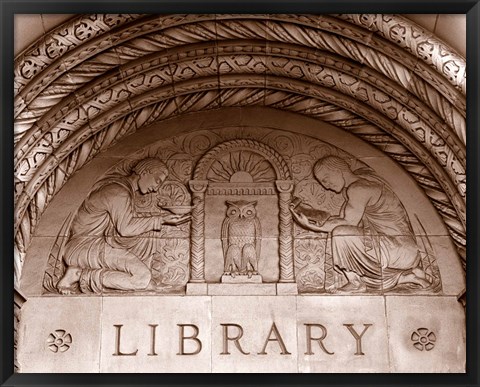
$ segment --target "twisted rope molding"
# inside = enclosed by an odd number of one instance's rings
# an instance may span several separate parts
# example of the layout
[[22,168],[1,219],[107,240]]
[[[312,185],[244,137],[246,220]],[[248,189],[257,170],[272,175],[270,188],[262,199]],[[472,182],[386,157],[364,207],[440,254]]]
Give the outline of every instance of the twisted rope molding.
[[[32,84],[45,81],[44,70],[59,58],[69,56],[77,47],[90,43],[94,48],[99,36],[117,31],[119,38],[130,35],[132,31],[122,29],[133,21],[143,24],[145,28],[164,29],[173,25],[188,22],[205,20],[252,19],[258,18],[265,19],[284,20],[325,30],[331,30],[364,43],[370,36],[364,30],[372,31],[374,39],[375,34],[415,55],[429,66],[433,66],[438,73],[445,77],[465,95],[465,72],[466,66],[464,58],[432,34],[426,31],[414,23],[398,15],[358,14],[344,14],[342,15],[169,15],[163,16],[135,15],[82,15],[71,20],[50,32],[45,39],[38,40],[16,57],[15,64],[15,94],[21,93],[26,86],[33,90]],[[370,44],[378,47],[382,41],[375,39]],[[24,93],[20,95],[24,102],[29,102]],[[105,48],[96,46],[97,53]],[[68,71],[60,66],[57,70]],[[138,31],[139,27],[132,27]]]
[[[47,157],[60,157],[55,151],[59,148],[65,147],[83,135],[78,129],[84,126],[88,132],[94,127],[103,123],[95,120],[102,114],[101,107],[114,113],[115,105],[127,101],[134,105],[139,103],[133,100],[133,95],[140,95],[142,104],[146,91],[152,92],[153,87],[159,84],[164,86],[168,84],[169,78],[165,79],[160,76],[166,69],[153,69],[147,65],[148,71],[137,76],[122,80],[115,78],[116,83],[107,79],[101,84],[105,86],[101,92],[93,96],[90,102],[86,96],[87,101],[68,116],[63,118],[59,123],[53,119],[46,121],[42,128],[37,131],[32,145],[16,155],[28,154],[28,157],[19,158],[23,165],[17,162],[17,179],[33,186],[37,170],[42,164],[36,162],[39,153]],[[395,120],[408,130],[411,123],[404,119],[399,119],[406,108],[392,100],[384,93],[350,74],[347,78],[341,72],[309,64],[309,68],[317,75],[322,75],[322,79],[317,80],[308,73],[306,78],[300,70],[301,77],[294,73],[302,63],[293,60],[284,61],[280,57],[278,61],[284,62],[279,65],[273,60],[263,66],[283,76],[306,79],[311,83],[315,83],[358,96],[378,110],[383,110],[390,116],[394,111],[397,116]],[[413,134],[420,135],[420,139],[431,149],[437,149],[434,154],[441,163],[451,165],[460,164],[455,170],[447,169],[451,172],[450,179],[458,179],[456,183],[461,185],[459,192],[464,195],[464,173],[462,172],[465,158],[464,153],[458,141],[453,141],[444,128],[440,127],[440,138],[436,133],[438,125],[431,129],[435,122],[435,118],[430,116],[429,121],[418,120],[418,124],[411,129]],[[233,71],[243,74],[250,72],[255,73],[256,63],[263,63],[260,59],[252,55],[244,65],[234,66]],[[190,61],[176,64],[179,73],[192,68]],[[236,61],[237,57],[220,57],[221,63],[232,64]],[[61,104],[58,108],[56,117],[61,118],[65,109]],[[66,133],[75,133],[73,138],[60,138],[61,132]],[[177,85],[176,92],[181,92],[180,78],[173,78]],[[202,76],[202,69],[197,67],[196,72],[192,71],[195,76]],[[59,133],[59,141],[52,141],[52,133]],[[452,149],[441,143],[447,139]],[[410,105],[416,102],[405,98],[402,101],[408,100]],[[111,85],[118,88],[111,90],[106,85]],[[182,77],[188,80],[193,80],[193,76]],[[219,88],[218,82],[210,87]],[[43,140],[44,146],[37,146]],[[21,193],[24,189],[18,189],[17,193]],[[153,78],[157,79],[156,83],[151,82]],[[28,189],[25,193],[33,195]],[[77,98],[83,98],[81,93]],[[199,59],[193,58],[194,63]],[[409,119],[415,116],[410,114]],[[43,131],[48,132],[42,136]],[[456,158],[457,153],[461,158]],[[207,75],[211,72],[207,69]],[[254,66],[249,64],[255,62]]]
[[[435,88],[447,96],[448,102],[457,108],[461,112],[465,110],[465,98],[457,93],[453,87],[447,89],[442,80],[432,74],[428,75],[432,68],[422,70],[416,67],[418,59],[387,42],[377,50],[362,44],[369,41],[371,33],[365,36],[360,28],[353,26],[339,28],[338,24],[345,22],[323,16],[326,19],[322,25],[323,29],[316,28],[318,17],[307,16],[275,15],[277,19],[283,18],[289,22],[283,25],[278,21],[244,20],[244,15],[227,15],[225,20],[208,20],[208,15],[175,15],[164,18],[152,17],[139,20],[133,25],[127,25],[103,42],[97,40],[88,42],[87,47],[82,46],[68,54],[72,58],[64,58],[52,68],[47,68],[28,83],[28,87],[17,95],[16,118],[29,106],[24,115],[24,121],[34,122],[38,115],[46,112],[44,108],[36,112],[35,105],[52,106],[66,95],[60,95],[55,99],[56,88],[67,85],[70,93],[81,84],[101,75],[125,62],[140,58],[153,52],[169,50],[178,45],[182,46],[198,42],[204,42],[214,39],[260,39],[265,42],[285,43],[310,47],[316,50],[332,51],[344,57],[373,68],[391,78],[405,88],[412,88],[413,92],[428,101]],[[434,87],[425,85],[417,79],[416,73],[422,73]],[[384,64],[390,61],[393,52],[394,68]],[[17,124],[19,137],[26,129]],[[434,98],[431,105],[435,106],[438,98]],[[46,62],[43,54],[39,62]],[[31,57],[25,65],[33,63]],[[351,34],[352,40],[343,37]],[[50,91],[42,91],[48,86]],[[339,30],[344,35],[337,35]],[[234,18],[243,17],[240,21]],[[22,84],[21,79],[16,83]]]
[[[418,135],[420,129],[424,133],[418,138],[413,138],[398,126],[398,121],[392,117],[383,115],[364,103],[332,89],[328,89],[318,86],[312,89],[311,84],[292,79],[278,78],[272,78],[266,88],[283,89],[300,94],[310,95],[323,100],[332,101],[337,105],[344,107],[366,117],[371,121],[377,123],[388,132],[394,132],[396,136],[411,149],[416,149],[415,152],[425,165],[429,165],[447,193],[451,197],[457,193],[464,197],[464,176],[460,164],[456,170],[447,168],[447,164],[455,166],[455,153],[446,149],[443,143],[437,143],[432,134],[425,133],[425,127],[413,127],[412,135]],[[81,116],[81,108],[77,113],[74,121],[77,126],[68,141],[59,142],[58,147],[49,155],[45,151],[43,163],[38,163],[37,168],[29,168],[25,174],[21,169],[17,170],[17,179],[24,179],[25,185],[22,189],[18,189],[17,215],[21,216],[26,204],[29,198],[34,196],[38,188],[48,176],[49,171],[57,163],[67,156],[83,139],[89,137],[121,116],[130,114],[133,109],[138,109],[161,100],[171,98],[175,94],[180,95],[202,89],[217,89],[218,85],[217,79],[203,78],[176,83],[175,92],[168,86],[164,86],[154,89],[151,83],[139,87],[137,96],[120,102],[110,107],[107,113],[103,113],[90,118],[85,114]],[[222,81],[225,87],[257,87],[264,84],[264,78],[251,76],[246,79],[242,77],[224,77]],[[431,142],[430,146],[447,150],[433,154],[440,164],[432,163],[431,155],[424,147],[427,140]],[[460,219],[464,219],[464,207],[455,206],[460,214]],[[379,110],[388,111],[388,109],[380,106]],[[183,110],[188,108],[183,104]],[[449,177],[445,172],[451,172]],[[383,94],[379,91],[375,91],[376,93]]]
[[[369,100],[373,100],[372,91],[386,99],[390,97],[400,105],[410,110],[435,131],[458,155],[464,167],[465,149],[463,140],[465,131],[465,121],[456,109],[448,110],[442,98],[437,99],[431,107],[390,81],[385,76],[353,64],[347,64],[340,58],[328,54],[284,46],[279,53],[270,53],[263,59],[262,54],[267,54],[267,47],[263,44],[251,43],[243,46],[238,44],[232,47],[218,47],[216,56],[211,54],[214,49],[210,46],[193,46],[186,52],[187,60],[178,58],[180,52],[174,52],[168,57],[158,54],[149,57],[148,61],[122,67],[121,73],[114,73],[82,87],[75,92],[75,98],[65,98],[51,102],[56,104],[37,121],[24,138],[17,144],[15,158],[16,167],[32,147],[42,140],[41,134],[50,131],[65,118],[65,114],[80,105],[87,112],[90,119],[103,110],[137,92],[140,84],[145,83],[150,87],[183,81],[198,76],[218,75],[238,73],[272,74],[307,80],[311,82],[333,87],[351,94],[350,89],[370,94]],[[288,56],[288,60],[283,57]]]

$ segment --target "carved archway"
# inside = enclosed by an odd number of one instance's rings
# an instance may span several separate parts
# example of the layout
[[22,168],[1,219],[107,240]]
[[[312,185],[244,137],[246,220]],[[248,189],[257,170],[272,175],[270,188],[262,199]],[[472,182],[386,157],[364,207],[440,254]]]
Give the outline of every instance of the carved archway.
[[247,139],[238,139],[221,143],[206,153],[198,162],[194,170],[193,179],[189,183],[191,191],[193,192],[192,199],[194,206],[192,214],[191,235],[191,283],[201,283],[205,282],[204,268],[205,264],[205,196],[209,183],[208,176],[213,164],[220,159],[222,155],[240,151],[247,151],[258,155],[267,161],[276,174],[270,177],[278,192],[279,204],[279,240],[280,274],[279,282],[286,283],[295,283],[292,229],[292,218],[289,208],[291,201],[291,194],[294,186],[290,171],[286,162],[281,155],[272,148],[258,141]]
[[465,261],[465,60],[433,36],[400,16],[388,15],[109,15],[84,15],[71,20],[30,47],[16,58],[15,67],[15,221],[16,279],[20,274],[23,257],[42,213],[71,175],[99,153],[127,135],[156,122],[187,113],[231,106],[266,106],[312,116],[347,130],[378,147],[404,167],[424,190],[444,220],[461,257]]

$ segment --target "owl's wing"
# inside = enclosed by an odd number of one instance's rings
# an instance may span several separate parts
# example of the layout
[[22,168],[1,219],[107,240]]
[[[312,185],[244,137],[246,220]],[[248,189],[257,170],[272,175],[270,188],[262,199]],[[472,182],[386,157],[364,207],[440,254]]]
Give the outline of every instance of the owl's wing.
[[231,219],[227,217],[228,218],[225,218],[222,224],[221,235],[221,237],[223,252],[225,258],[227,253],[228,247],[228,228]]
[[258,218],[256,216],[255,218],[255,244],[257,260],[257,263],[260,257],[261,247],[261,236],[262,238],[261,224]]

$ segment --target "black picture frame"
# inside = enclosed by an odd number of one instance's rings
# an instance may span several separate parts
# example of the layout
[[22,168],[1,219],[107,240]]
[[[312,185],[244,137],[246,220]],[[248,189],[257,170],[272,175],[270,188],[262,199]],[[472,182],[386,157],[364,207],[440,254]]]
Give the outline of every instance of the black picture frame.
[[[478,168],[480,164],[479,129],[479,88],[480,6],[477,0],[406,0],[402,1],[372,0],[364,2],[349,0],[302,0],[298,1],[268,0],[234,2],[226,0],[195,1],[161,0],[90,0],[78,1],[40,0],[0,0],[1,49],[0,62],[1,69],[0,138],[1,223],[0,230],[2,295],[1,300],[0,351],[1,355],[0,382],[2,386],[19,386],[116,385],[120,386],[129,385],[295,385],[383,385],[445,385],[474,386],[479,385],[479,345],[478,334],[479,288],[478,281],[480,277],[478,260],[479,252],[479,185]],[[459,13],[467,15],[467,226],[467,262],[467,365],[465,374],[237,374],[27,374],[14,374],[13,349],[13,226],[14,211],[13,194],[13,59],[14,14],[19,13],[247,13],[425,13],[433,12],[438,13]]]

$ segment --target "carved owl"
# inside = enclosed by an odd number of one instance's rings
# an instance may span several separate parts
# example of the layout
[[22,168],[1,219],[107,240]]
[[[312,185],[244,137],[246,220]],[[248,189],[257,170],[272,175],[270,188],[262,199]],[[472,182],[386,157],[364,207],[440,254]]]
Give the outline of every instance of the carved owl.
[[251,276],[258,273],[258,260],[260,255],[261,235],[261,226],[257,214],[256,207],[257,201],[239,201],[226,201],[227,207],[226,216],[222,224],[221,236],[225,263],[224,270],[224,274],[233,276],[240,274]]

